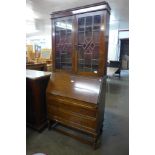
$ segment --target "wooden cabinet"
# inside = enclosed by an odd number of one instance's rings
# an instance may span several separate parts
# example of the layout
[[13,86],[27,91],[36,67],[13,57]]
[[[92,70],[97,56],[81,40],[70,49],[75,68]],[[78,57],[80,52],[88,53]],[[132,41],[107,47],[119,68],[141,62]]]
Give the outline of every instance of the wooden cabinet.
[[99,76],[106,75],[106,71],[107,53],[108,48],[109,26],[109,22],[110,8],[107,2],[102,2],[96,4],[90,5],[83,7],[76,8],[63,11],[55,12],[51,14],[52,24],[52,44],[53,52],[52,50],[53,58],[53,71],[62,71],[62,70],[73,73],[83,75],[95,75]]
[[93,138],[90,143],[92,144],[93,142],[94,147],[95,147],[97,140],[102,131],[102,125],[104,118],[105,96],[105,86],[106,82],[105,78],[99,77],[85,77],[73,74],[66,73],[60,72],[56,72],[51,74],[51,78],[48,84],[46,92],[47,114],[48,112],[49,127],[51,127],[51,121],[56,122],[71,128],[76,129],[80,131],[88,134]]
[[32,127],[32,128],[37,130],[40,131],[47,125],[47,120],[46,103],[46,89],[48,82],[50,78],[50,73],[48,72],[38,71],[30,70],[26,70],[26,122],[27,126]]
[[[108,48],[109,18],[110,12],[110,8],[107,2],[102,2],[95,4],[86,6],[62,11],[55,12],[51,14],[52,24],[52,59],[53,57],[52,63],[53,71],[49,82],[47,87],[46,94],[47,111],[49,124],[49,128],[51,128],[51,124],[55,122],[62,125],[69,127],[69,128],[78,130],[91,136],[92,140],[90,142],[95,147],[99,136],[102,132],[102,125],[104,118],[105,95],[106,73],[107,52]],[[79,137],[74,135],[75,138],[80,139]],[[71,135],[69,132],[67,135]]]

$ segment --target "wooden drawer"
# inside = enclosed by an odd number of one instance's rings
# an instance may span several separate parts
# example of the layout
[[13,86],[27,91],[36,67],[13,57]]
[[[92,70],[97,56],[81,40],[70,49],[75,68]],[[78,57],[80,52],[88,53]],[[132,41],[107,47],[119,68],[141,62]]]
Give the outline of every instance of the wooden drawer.
[[69,100],[62,98],[64,99],[60,98],[56,98],[52,96],[48,96],[47,99],[47,104],[52,106],[55,107],[60,108],[64,110],[66,110],[70,112],[82,115],[91,117],[96,118],[97,110],[97,108],[96,108],[82,104],[84,102],[80,101],[81,102],[74,100]]
[[68,110],[60,108],[61,107],[57,107],[52,105],[48,105],[47,108],[47,110],[50,117],[51,114],[53,119],[55,116],[61,118],[62,118],[70,122],[73,122],[80,125],[88,127],[94,129],[96,129],[96,118],[90,117],[84,115],[80,115],[76,113],[68,111]]

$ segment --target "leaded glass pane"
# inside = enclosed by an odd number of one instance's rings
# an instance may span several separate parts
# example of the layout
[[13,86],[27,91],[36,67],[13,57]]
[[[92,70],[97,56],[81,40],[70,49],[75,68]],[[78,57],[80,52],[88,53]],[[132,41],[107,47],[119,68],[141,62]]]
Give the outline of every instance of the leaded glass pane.
[[55,45],[56,49],[55,56],[56,61],[55,62],[55,68],[58,69],[68,70],[71,71],[72,67],[72,60],[71,62],[72,54],[72,17],[68,18],[62,18],[58,20],[55,21]]
[[78,70],[81,72],[91,72],[98,71],[99,59],[99,43],[100,33],[101,21],[101,17],[102,16],[98,15],[89,16],[91,15],[84,17],[79,17],[78,20],[78,47]]

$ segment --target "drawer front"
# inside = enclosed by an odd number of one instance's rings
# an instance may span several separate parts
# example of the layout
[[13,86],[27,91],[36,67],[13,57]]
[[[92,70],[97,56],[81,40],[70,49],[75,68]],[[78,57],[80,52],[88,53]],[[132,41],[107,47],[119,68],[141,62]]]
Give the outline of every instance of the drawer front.
[[97,110],[98,109],[90,107],[80,104],[80,105],[77,103],[72,101],[72,102],[64,100],[58,99],[53,99],[49,97],[47,99],[47,104],[52,106],[55,107],[63,109],[68,111],[74,113],[87,116],[91,117],[96,118]]
[[79,115],[76,113],[71,112],[67,110],[63,109],[62,108],[50,105],[48,105],[47,108],[48,114],[52,116],[54,118],[55,116],[66,120],[70,122],[72,122],[78,124],[82,126],[84,126],[94,129],[96,129],[96,118],[84,116],[85,115]]

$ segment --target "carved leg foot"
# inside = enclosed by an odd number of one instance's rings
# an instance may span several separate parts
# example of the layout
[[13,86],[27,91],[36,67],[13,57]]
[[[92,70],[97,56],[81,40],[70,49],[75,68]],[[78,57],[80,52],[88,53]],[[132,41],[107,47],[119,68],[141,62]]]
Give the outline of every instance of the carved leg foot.
[[96,150],[97,146],[97,136],[93,137],[93,149]]
[[51,125],[52,125],[50,120],[48,120],[48,130],[51,130],[52,129]]
[[103,130],[103,123],[100,129],[100,134],[102,134]]
[[100,134],[102,134],[103,130],[103,128],[100,129]]

